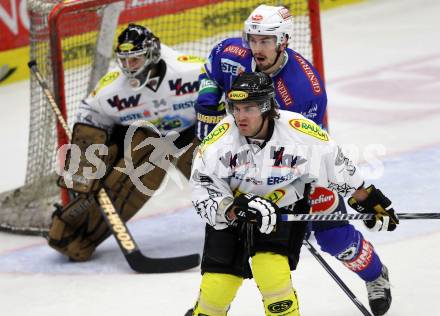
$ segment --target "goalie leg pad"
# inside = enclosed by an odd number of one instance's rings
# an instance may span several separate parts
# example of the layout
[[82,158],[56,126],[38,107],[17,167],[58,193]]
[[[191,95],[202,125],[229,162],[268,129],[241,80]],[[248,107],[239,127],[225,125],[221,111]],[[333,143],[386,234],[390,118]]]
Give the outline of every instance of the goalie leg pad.
[[[76,261],[81,261],[88,260],[96,247],[108,237],[111,233],[101,214],[99,206],[93,195],[89,195],[88,201],[91,201],[86,208],[83,203],[73,203],[62,212],[61,219],[68,217],[72,214],[80,213],[82,217],[78,221],[73,227],[61,227],[58,220],[54,218],[54,222],[57,229],[54,227],[52,236],[57,238],[49,238],[50,245],[62,253]],[[119,170],[113,168],[104,181],[104,185],[106,190],[122,220],[126,222],[135,215],[150,197],[139,190],[131,180],[129,175]],[[135,168],[148,161],[155,148],[152,146],[146,146],[134,151],[133,149],[148,137],[159,137],[155,134],[145,130],[138,129],[134,134],[131,146],[131,155],[133,164]],[[140,183],[153,192],[159,187],[165,175],[166,171],[152,163],[153,169],[140,177]],[[125,170],[126,165],[124,159],[120,159],[116,166]]]
[[299,307],[296,292],[291,283],[291,276],[289,262],[287,256],[285,256],[269,252],[257,252],[252,258],[252,269],[255,280],[262,296],[266,315],[280,315],[299,316]]
[[[58,184],[62,187],[67,188],[79,193],[89,193],[95,191],[99,188],[99,178],[104,176],[108,165],[108,150],[106,155],[99,149],[99,145],[103,146],[107,143],[108,137],[107,132],[100,128],[80,123],[76,123],[73,128],[71,144],[72,147],[67,154],[63,174],[59,179]],[[79,152],[73,149],[79,148]],[[87,169],[92,172],[87,173]],[[95,178],[92,179],[92,173]],[[91,156],[92,152],[95,157]]]
[[322,251],[326,252],[333,256],[344,264],[349,269],[356,273],[365,281],[371,281],[376,279],[381,274],[382,268],[382,264],[371,243],[364,239],[361,233],[350,224],[345,224],[347,225],[336,227],[331,229],[314,232],[317,241],[320,246]]
[[89,222],[97,221],[88,214],[96,214],[97,212],[90,211],[94,209],[98,210],[98,206],[92,195],[87,198],[83,195],[79,195],[63,209],[56,210],[53,215],[48,236],[48,242],[51,247],[75,261],[85,261],[89,259],[96,247],[88,241],[84,243],[84,236]]
[[228,274],[218,273],[204,273],[202,279],[199,296],[194,310],[193,315],[226,316],[230,305],[236,295],[238,288],[241,286],[243,279],[240,277]]
[[192,160],[193,162],[194,153],[199,143],[198,139],[196,138],[192,141],[192,145],[188,148],[186,152],[181,155],[178,160],[176,166],[182,173],[187,179],[189,179],[191,174]]

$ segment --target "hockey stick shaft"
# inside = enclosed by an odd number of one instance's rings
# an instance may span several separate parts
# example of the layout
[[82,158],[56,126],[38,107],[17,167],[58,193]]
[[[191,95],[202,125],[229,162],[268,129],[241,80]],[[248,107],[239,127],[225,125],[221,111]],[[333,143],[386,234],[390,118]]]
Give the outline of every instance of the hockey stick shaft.
[[[334,221],[349,220],[367,220],[374,219],[375,215],[373,214],[364,214],[360,213],[358,214],[280,214],[280,220],[283,221]],[[397,213],[398,219],[440,219],[440,213]]]
[[321,255],[318,251],[308,240],[303,240],[303,244],[326,271],[346,294],[361,312],[364,316],[372,316],[368,310],[359,300],[343,281],[329,265]]
[[[100,188],[97,198],[100,206],[99,208],[104,219],[117,242],[131,268],[137,272],[146,273],[160,273],[173,272],[185,270],[195,267],[200,263],[200,255],[194,254],[180,257],[164,258],[153,258],[145,257],[140,251],[135,241],[113,205],[111,200],[104,188]],[[52,109],[70,141],[72,136],[71,132],[58,106],[52,93],[48,87],[47,83],[39,71],[35,61],[30,61],[28,65],[41,87]]]

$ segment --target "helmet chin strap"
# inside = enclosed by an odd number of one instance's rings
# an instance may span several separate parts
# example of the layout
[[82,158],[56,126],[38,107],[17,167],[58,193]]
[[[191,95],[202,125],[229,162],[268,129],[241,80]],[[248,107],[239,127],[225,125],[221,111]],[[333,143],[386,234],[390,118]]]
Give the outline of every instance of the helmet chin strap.
[[248,136],[248,138],[253,138],[260,133],[263,128],[265,120],[266,120],[267,116],[263,116],[263,118],[262,123],[261,123],[259,128],[257,132],[252,136]]
[[153,73],[153,65],[149,66],[148,66],[139,74],[129,79],[130,84],[131,84],[133,89],[136,90],[138,90],[145,86],[148,82],[152,73]]

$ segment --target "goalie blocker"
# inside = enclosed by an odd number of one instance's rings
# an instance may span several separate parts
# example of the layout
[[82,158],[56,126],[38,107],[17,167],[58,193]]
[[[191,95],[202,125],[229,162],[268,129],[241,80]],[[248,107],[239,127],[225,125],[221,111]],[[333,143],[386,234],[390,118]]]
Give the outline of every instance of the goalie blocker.
[[[110,232],[99,210],[99,204],[96,199],[97,191],[104,187],[124,223],[135,215],[150,197],[137,189],[128,175],[116,169],[125,170],[125,163],[123,157],[123,139],[112,138],[108,139],[106,132],[99,128],[79,123],[75,123],[72,138],[72,145],[77,145],[81,152],[81,157],[78,162],[72,154],[67,154],[65,170],[69,170],[73,161],[80,166],[77,171],[70,176],[59,178],[59,185],[66,187],[69,183],[71,189],[78,194],[66,207],[58,207],[53,214],[47,241],[51,247],[74,261],[84,261],[89,260],[97,246],[109,236]],[[150,130],[144,129],[137,129],[132,139],[131,150],[132,164],[136,168],[149,161],[154,148],[151,144],[135,150],[136,146],[149,137],[159,138],[160,136]],[[152,191],[157,191],[167,171],[150,162],[152,169],[140,178],[141,183]],[[86,159],[86,151],[92,144],[110,144],[107,156],[95,150],[95,156],[101,159],[103,164],[93,164]],[[185,176],[189,177],[193,151],[196,145],[194,143],[177,161],[176,166]],[[183,132],[175,142],[176,147],[182,148],[191,143],[194,135],[191,129]],[[100,171],[104,176],[100,179],[89,180],[86,173],[97,172],[100,168],[105,168]],[[116,131],[111,135],[125,135],[125,131]],[[126,129],[117,125],[116,129]]]

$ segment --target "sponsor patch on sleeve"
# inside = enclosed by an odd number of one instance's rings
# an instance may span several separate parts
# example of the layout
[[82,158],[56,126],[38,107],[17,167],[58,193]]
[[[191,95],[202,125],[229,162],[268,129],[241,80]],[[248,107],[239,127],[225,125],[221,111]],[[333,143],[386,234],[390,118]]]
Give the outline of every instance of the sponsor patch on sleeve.
[[206,148],[209,145],[215,142],[221,138],[228,130],[230,128],[230,124],[228,123],[223,123],[211,131],[203,140],[200,146],[200,151],[203,152]]
[[201,95],[207,93],[219,93],[219,90],[217,85],[214,80],[209,79],[205,78],[200,81],[199,94]]
[[198,56],[192,55],[181,55],[176,59],[181,62],[192,63],[205,63],[206,61],[205,59]]
[[289,121],[289,125],[296,130],[323,141],[328,141],[329,137],[327,133],[323,130],[315,123],[309,120],[305,119],[293,119]]
[[115,71],[107,73],[104,77],[103,77],[100,79],[97,85],[93,91],[92,90],[91,96],[93,96],[93,97],[102,89],[111,83],[119,77],[120,73],[121,72]]
[[224,53],[228,53],[242,58],[246,57],[248,51],[244,48],[239,46],[231,45],[224,49]]

